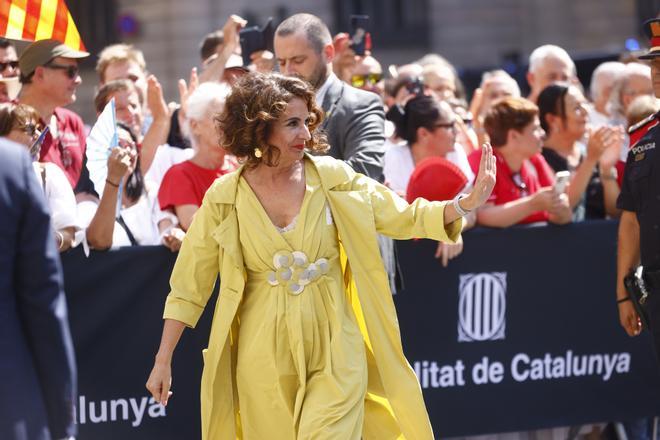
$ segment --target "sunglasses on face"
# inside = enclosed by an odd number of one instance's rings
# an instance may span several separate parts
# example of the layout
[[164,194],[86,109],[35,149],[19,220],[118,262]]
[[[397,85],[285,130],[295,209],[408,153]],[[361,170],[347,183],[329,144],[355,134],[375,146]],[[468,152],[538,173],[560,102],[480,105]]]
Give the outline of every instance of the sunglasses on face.
[[353,87],[360,88],[365,86],[366,84],[373,85],[377,84],[382,78],[382,74],[367,74],[363,75],[352,75],[351,80],[351,84]]
[[63,65],[54,63],[50,63],[43,66],[46,68],[58,70],[63,70],[69,79],[73,79],[77,77],[79,72],[79,69],[77,65]]
[[6,62],[0,62],[0,71],[3,71],[10,67],[14,69],[18,68],[19,63],[17,62],[19,61],[10,61]]
[[17,125],[16,127],[17,129],[22,131],[27,135],[31,137],[36,137],[34,136],[40,134],[39,128],[37,124],[33,122],[28,122],[26,123]]
[[23,127],[24,131],[28,136],[33,137],[38,134],[38,128],[36,124],[32,123],[28,123]]

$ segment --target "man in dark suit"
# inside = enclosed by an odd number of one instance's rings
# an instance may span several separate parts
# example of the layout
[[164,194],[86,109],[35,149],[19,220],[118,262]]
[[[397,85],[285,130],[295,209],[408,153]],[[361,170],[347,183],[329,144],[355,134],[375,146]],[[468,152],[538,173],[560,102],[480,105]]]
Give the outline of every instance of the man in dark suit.
[[[382,182],[385,146],[384,122],[385,118],[383,103],[377,95],[351,86],[341,81],[332,71],[332,61],[335,55],[331,34],[323,21],[314,15],[302,13],[293,15],[282,22],[275,31],[274,44],[275,55],[282,74],[297,76],[309,82],[316,89],[316,100],[325,112],[325,119],[321,128],[325,131],[330,146],[329,155],[347,162],[354,170]],[[396,292],[396,265],[393,240],[379,235],[379,243],[384,265],[388,275],[392,292]]]
[[26,149],[5,140],[0,140],[0,439],[23,440],[44,440],[70,438],[75,435],[74,414],[74,403],[76,396],[76,376],[73,347],[69,330],[59,257],[51,229],[50,217],[45,199]]
[[329,155],[345,161],[357,171],[382,182],[384,151],[384,107],[377,95],[353,87],[341,81],[332,71],[332,60],[335,54],[332,38],[326,25],[316,16],[309,14],[296,14],[283,21],[276,30],[274,40],[275,54],[282,74],[297,76],[309,82],[316,89],[316,99],[325,112],[326,118],[322,127],[327,135],[330,146]]

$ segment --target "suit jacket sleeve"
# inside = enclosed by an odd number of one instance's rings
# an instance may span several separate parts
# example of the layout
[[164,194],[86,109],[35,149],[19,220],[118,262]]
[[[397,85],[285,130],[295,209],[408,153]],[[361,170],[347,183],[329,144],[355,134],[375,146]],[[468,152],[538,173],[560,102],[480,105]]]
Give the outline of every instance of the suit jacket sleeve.
[[47,412],[50,431],[53,438],[61,438],[75,435],[76,429],[74,422],[74,404],[77,392],[75,359],[68,323],[66,302],[63,289],[62,275],[59,257],[52,235],[50,217],[45,199],[27,154],[20,154],[20,165],[22,179],[21,186],[24,190],[23,206],[18,235],[15,280],[18,312],[23,323],[27,342],[32,353]]
[[376,95],[369,92],[360,93],[353,97],[344,96],[344,98],[356,101],[351,113],[344,116],[350,118],[343,134],[343,159],[356,171],[379,181],[383,181],[383,169],[385,146],[384,124],[385,116],[382,103]]

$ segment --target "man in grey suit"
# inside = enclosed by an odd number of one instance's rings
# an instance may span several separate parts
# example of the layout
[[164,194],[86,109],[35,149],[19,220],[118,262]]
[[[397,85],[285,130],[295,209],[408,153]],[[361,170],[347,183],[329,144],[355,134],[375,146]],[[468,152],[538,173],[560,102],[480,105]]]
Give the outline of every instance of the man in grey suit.
[[385,117],[383,104],[376,95],[350,86],[339,79],[332,71],[332,60],[335,54],[331,35],[326,25],[316,16],[309,14],[297,14],[288,18],[279,25],[275,33],[274,44],[275,54],[282,74],[297,76],[309,82],[316,90],[316,99],[327,115],[322,127],[327,135],[330,148],[329,155],[345,161],[357,171],[382,182],[385,137],[384,132]]
[[[332,71],[332,63],[335,53],[331,35],[326,25],[317,16],[302,13],[293,15],[282,22],[276,30],[274,40],[274,50],[280,70],[283,74],[297,76],[309,82],[316,89],[316,102],[320,103],[326,117],[321,128],[325,131],[330,145],[329,155],[347,162],[354,170],[382,182],[385,146],[384,122],[385,118],[383,103],[377,95],[353,87],[341,81]],[[379,235],[379,243],[384,265],[388,275],[392,292],[396,293],[396,264],[393,240]]]
[[50,216],[42,189],[35,174],[27,149],[3,139],[0,143],[0,440],[45,440],[69,438],[75,434],[74,407],[76,396],[76,373],[73,348],[67,320],[67,311],[58,251],[51,229]]

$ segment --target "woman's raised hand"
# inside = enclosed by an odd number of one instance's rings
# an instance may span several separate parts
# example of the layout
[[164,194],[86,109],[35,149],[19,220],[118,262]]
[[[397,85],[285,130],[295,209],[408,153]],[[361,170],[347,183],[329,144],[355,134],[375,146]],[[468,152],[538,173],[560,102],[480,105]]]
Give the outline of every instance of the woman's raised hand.
[[119,146],[114,148],[113,148],[107,162],[108,166],[107,179],[118,185],[120,181],[124,176],[135,158],[136,154],[135,152],[129,148],[124,148]]
[[472,192],[465,198],[461,201],[461,205],[466,209],[471,211],[478,208],[485,203],[490,196],[496,181],[496,159],[493,153],[492,146],[488,143],[482,144],[482,154],[479,169]]

